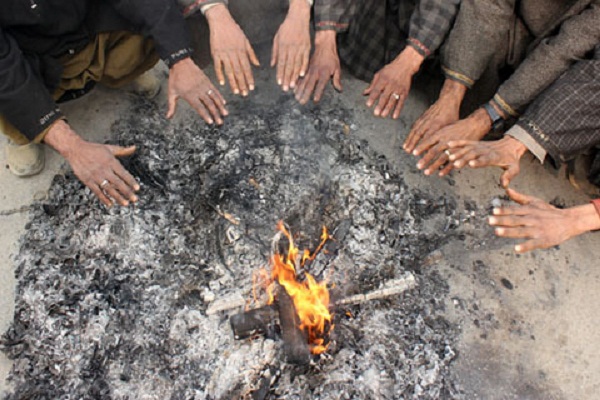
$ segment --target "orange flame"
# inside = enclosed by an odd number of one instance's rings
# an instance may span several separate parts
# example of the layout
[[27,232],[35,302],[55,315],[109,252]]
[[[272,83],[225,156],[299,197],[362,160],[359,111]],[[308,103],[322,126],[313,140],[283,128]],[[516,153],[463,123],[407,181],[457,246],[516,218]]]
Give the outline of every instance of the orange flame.
[[[329,310],[329,294],[326,281],[319,282],[307,272],[305,281],[298,281],[296,276],[297,264],[299,256],[299,250],[294,244],[292,236],[286,229],[282,221],[277,224],[278,230],[283,233],[289,242],[287,254],[274,254],[271,259],[271,281],[267,289],[269,297],[269,304],[273,304],[275,283],[276,282],[283,286],[292,299],[300,321],[300,329],[305,330],[308,335],[310,349],[313,354],[320,354],[326,351],[328,344],[325,339],[333,328],[332,315]],[[326,227],[323,227],[320,244],[312,254],[308,250],[304,250],[300,259],[300,266],[303,267],[308,260],[313,261],[322,248],[329,237]]]

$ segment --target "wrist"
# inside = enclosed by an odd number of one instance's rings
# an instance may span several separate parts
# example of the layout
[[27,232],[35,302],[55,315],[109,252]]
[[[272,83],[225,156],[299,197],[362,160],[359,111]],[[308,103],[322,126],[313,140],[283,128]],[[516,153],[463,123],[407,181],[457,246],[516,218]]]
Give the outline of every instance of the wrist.
[[212,27],[214,23],[221,23],[228,20],[232,19],[231,15],[228,9],[225,4],[220,3],[213,6],[206,10],[204,14],[209,24],[209,27]]
[[510,150],[512,153],[516,155],[518,159],[522,158],[522,157],[528,150],[528,148],[521,142],[515,138],[511,136],[504,136],[501,140]]
[[461,83],[451,79],[446,79],[441,90],[439,98],[445,100],[445,102],[454,103],[459,106],[464,98],[468,87]]
[[593,204],[587,204],[583,205],[574,207],[565,210],[570,216],[573,222],[573,225],[578,235],[584,233],[591,231],[600,230],[600,215]]
[[85,142],[69,125],[65,120],[59,120],[52,124],[44,138],[44,143],[48,145],[54,149],[66,159],[69,159],[72,154]]
[[406,46],[406,48],[394,59],[393,63],[401,64],[407,67],[409,71],[413,76],[419,70],[423,62],[425,57],[421,54],[415,49],[411,46]]
[[486,133],[490,131],[492,127],[492,120],[486,110],[482,108],[479,108],[468,117],[473,120],[478,126],[478,131]]
[[299,17],[305,19],[309,21],[310,19],[311,6],[307,0],[290,0],[290,4],[288,12],[288,17],[293,16]]
[[329,48],[336,49],[336,55],[337,53],[336,32],[333,30],[324,30],[322,31],[317,31],[315,34],[315,47],[324,48]]

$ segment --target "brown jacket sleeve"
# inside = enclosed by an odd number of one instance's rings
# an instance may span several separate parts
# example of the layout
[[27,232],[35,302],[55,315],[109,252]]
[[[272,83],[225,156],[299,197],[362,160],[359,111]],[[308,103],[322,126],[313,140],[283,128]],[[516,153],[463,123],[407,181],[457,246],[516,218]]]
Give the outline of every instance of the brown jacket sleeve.
[[481,77],[497,50],[505,45],[510,27],[514,16],[515,0],[462,0],[456,22],[449,36],[448,40],[442,49],[442,60],[444,72],[448,78],[456,80],[470,88]]
[[582,59],[591,51],[600,40],[600,0],[593,0],[590,5],[579,14],[575,15],[563,22],[558,33],[545,39],[532,51],[509,79],[501,85],[494,99],[496,103],[511,115],[516,116],[546,88],[551,84],[575,62]]

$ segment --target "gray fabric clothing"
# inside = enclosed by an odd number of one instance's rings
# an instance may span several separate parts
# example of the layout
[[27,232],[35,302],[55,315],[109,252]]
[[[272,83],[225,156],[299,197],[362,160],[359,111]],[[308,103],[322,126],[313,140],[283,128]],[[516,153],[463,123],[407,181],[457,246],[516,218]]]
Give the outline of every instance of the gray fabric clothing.
[[477,81],[498,53],[506,52],[504,64],[518,68],[498,89],[493,101],[509,115],[516,116],[547,87],[553,82],[575,62],[587,58],[600,38],[600,0],[577,0],[571,1],[543,0],[463,0],[455,26],[442,50],[444,71],[447,77],[461,82],[470,87]]
[[[549,87],[530,105],[525,113],[507,134],[514,137],[527,146],[532,153],[542,160],[546,153],[557,165],[571,160],[583,152],[600,144],[600,44],[593,59],[579,61]],[[535,141],[533,146],[529,140]]]

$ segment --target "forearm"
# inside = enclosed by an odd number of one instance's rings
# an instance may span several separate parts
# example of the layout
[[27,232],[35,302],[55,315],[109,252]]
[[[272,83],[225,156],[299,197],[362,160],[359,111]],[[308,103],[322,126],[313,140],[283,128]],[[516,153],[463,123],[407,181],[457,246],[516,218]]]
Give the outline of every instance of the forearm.
[[300,18],[308,23],[310,20],[311,9],[312,7],[311,4],[313,3],[306,0],[290,0],[290,3],[288,11],[287,17]]
[[44,138],[44,143],[50,146],[66,159],[69,159],[70,157],[84,141],[70,126],[65,120],[59,120],[50,126]]

